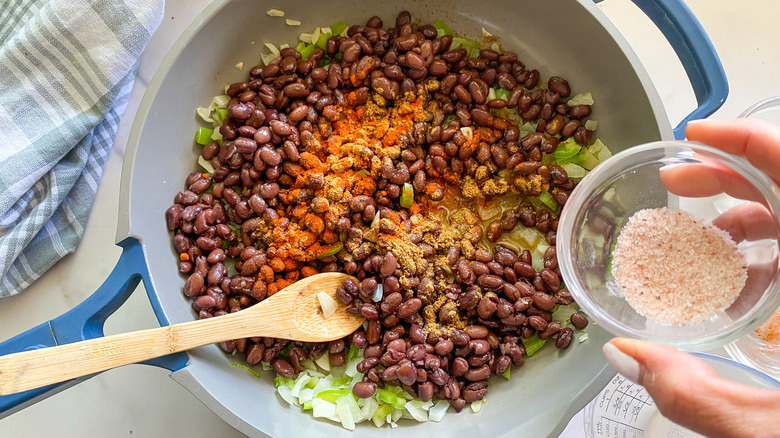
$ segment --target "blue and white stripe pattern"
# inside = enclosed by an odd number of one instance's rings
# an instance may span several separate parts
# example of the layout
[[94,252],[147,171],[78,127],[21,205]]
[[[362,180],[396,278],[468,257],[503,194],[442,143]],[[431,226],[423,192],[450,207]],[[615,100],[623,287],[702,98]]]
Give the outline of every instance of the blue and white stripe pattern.
[[132,87],[139,57],[162,18],[164,0],[5,0],[0,12],[0,297],[13,295],[24,289],[61,258],[74,251],[82,235],[99,182]]

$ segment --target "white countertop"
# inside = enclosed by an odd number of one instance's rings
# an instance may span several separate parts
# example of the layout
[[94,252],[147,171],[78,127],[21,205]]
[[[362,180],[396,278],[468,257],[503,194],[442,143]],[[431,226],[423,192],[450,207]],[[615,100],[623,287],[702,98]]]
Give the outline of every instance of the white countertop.
[[[55,436],[65,438],[91,436],[116,437],[238,437],[242,436],[202,405],[197,399],[168,377],[167,371],[151,367],[135,365],[106,372],[0,421],[0,437],[28,437]],[[17,296],[0,300],[0,339],[6,339],[55,317],[75,306],[96,290],[111,271],[121,252],[114,244],[118,212],[118,198],[122,161],[131,124],[142,95],[159,62],[185,27],[208,4],[208,0],[167,0],[165,18],[143,57],[127,111],[123,119],[96,198],[83,240],[75,253],[62,260],[26,291]],[[756,101],[774,95],[780,95],[780,39],[776,37],[780,24],[780,7],[775,0],[688,0],[687,2],[710,36],[724,64],[731,88],[728,100],[713,118],[733,118]],[[626,0],[607,0],[599,5],[623,33],[646,67],[664,102],[673,125],[695,107],[695,99],[676,57],[649,20]],[[106,324],[106,333],[110,334],[158,326],[142,285],[123,306]],[[575,416],[562,436],[571,438],[584,436],[581,414]]]

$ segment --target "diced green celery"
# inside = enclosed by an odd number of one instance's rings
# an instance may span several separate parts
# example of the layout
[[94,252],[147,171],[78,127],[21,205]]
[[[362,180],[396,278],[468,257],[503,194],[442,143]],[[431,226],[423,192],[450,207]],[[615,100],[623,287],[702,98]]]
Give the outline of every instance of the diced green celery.
[[291,389],[294,385],[294,380],[278,375],[274,378],[274,383],[276,387],[285,386]]
[[203,127],[199,127],[196,133],[195,140],[197,143],[205,146],[207,144],[211,141],[214,131],[211,129]]
[[328,389],[330,390],[325,390],[318,393],[315,397],[316,398],[327,401],[331,403],[335,403],[339,398],[347,394],[351,390],[347,389]]
[[558,164],[564,164],[568,162],[571,162],[574,157],[579,153],[582,148],[582,146],[575,141],[573,137],[571,137],[566,140],[560,143],[555,150],[553,154]]
[[546,340],[539,339],[537,334],[534,334],[533,336],[527,339],[522,339],[522,342],[525,348],[527,356],[531,356],[544,346]]
[[452,30],[448,27],[444,21],[440,20],[436,21],[433,25],[437,30],[437,35],[440,39],[443,35],[453,35]]
[[511,375],[511,367],[507,369],[502,375],[505,379],[509,380]]
[[315,44],[306,44],[304,48],[303,49],[299,51],[301,53],[302,59],[308,59],[308,58],[314,51],[317,47]]
[[414,201],[414,190],[412,184],[408,183],[404,183],[400,197],[400,203],[401,207],[405,208],[409,208],[413,205]]
[[315,44],[315,45],[325,51],[327,42],[333,34],[331,33],[326,33],[321,35]]
[[548,191],[544,190],[538,197],[539,200],[552,211],[555,212],[559,211],[560,206],[558,203]]
[[346,355],[346,361],[349,361],[357,357],[360,351],[355,345],[351,345],[349,350]]
[[343,242],[339,241],[326,248],[318,257],[320,259],[325,257],[332,256],[336,254],[343,249],[344,245]]
[[242,368],[246,370],[254,376],[258,378],[262,378],[261,374],[255,370],[243,364],[238,363],[234,362],[231,362],[230,365],[232,367],[237,367]]
[[347,26],[346,21],[342,20],[338,22],[331,26],[331,33],[334,35],[339,35],[346,30],[347,30]]
[[223,123],[226,116],[227,110],[226,108],[219,108],[215,109],[215,121],[216,121],[219,126]]
[[305,411],[311,410],[312,408],[312,401],[310,400],[306,402],[303,405],[302,409]]

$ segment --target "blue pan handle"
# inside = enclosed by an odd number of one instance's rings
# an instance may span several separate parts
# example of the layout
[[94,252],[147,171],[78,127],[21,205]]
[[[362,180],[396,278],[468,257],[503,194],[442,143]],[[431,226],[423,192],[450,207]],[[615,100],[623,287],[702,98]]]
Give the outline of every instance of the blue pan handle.
[[[137,239],[129,238],[119,243],[123,251],[114,269],[97,291],[79,305],[62,315],[14,337],[0,344],[0,355],[4,355],[32,349],[50,347],[104,336],[103,327],[106,319],[126,301],[142,279],[148,291],[152,287],[141,244]],[[0,397],[0,419],[94,376],[89,375],[57,384]],[[143,363],[162,367],[174,372],[186,365],[188,357],[184,352],[147,361]]]
[[673,48],[682,64],[691,83],[699,106],[681,121],[673,130],[676,139],[684,139],[686,126],[689,121],[709,116],[722,106],[729,92],[728,84],[724,69],[710,39],[696,17],[682,0],[632,0],[655,24]]

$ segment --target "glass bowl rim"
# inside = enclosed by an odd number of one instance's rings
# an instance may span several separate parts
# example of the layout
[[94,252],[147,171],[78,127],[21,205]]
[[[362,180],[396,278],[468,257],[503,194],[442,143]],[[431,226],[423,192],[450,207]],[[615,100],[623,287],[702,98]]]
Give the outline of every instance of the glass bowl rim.
[[[653,142],[627,148],[599,164],[580,181],[572,192],[559,218],[559,227],[557,233],[556,249],[561,274],[566,285],[576,302],[593,321],[615,335],[624,336],[670,345],[687,351],[712,349],[726,345],[751,331],[772,315],[780,303],[780,274],[753,307],[735,321],[710,334],[692,339],[675,339],[658,337],[629,328],[600,307],[591,297],[578,275],[574,275],[574,260],[570,257],[575,221],[584,205],[594,191],[606,181],[640,164],[650,164],[641,160],[642,156],[653,152],[664,151],[666,156],[682,153],[698,153],[707,158],[714,159],[737,171],[761,193],[775,218],[780,218],[780,188],[766,175],[743,158],[721,151],[713,147],[691,141],[675,140]],[[686,330],[684,325],[680,330]]]

